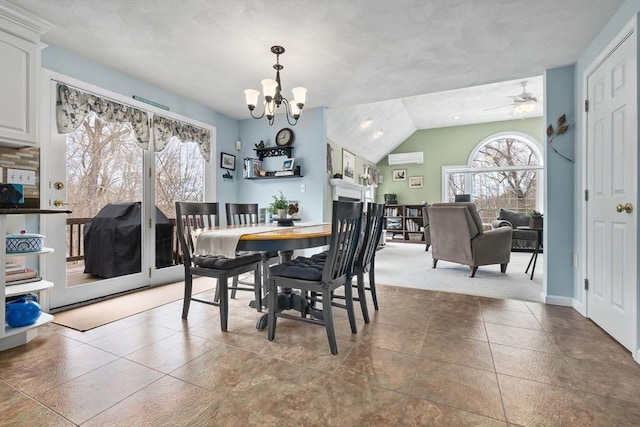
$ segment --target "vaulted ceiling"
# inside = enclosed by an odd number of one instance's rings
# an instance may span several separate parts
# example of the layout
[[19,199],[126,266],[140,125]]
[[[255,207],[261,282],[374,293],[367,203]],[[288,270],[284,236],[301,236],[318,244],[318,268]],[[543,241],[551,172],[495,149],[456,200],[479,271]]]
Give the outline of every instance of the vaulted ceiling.
[[[243,89],[258,88],[261,79],[274,77],[271,45],[282,45],[287,49],[280,59],[284,92],[295,86],[308,87],[306,108],[328,107],[328,138],[375,163],[418,129],[519,118],[510,107],[492,108],[512,102],[509,96],[521,93],[520,81],[528,80],[527,92],[542,96],[542,73],[548,69],[572,64],[624,0],[330,0],[9,0],[16,5],[52,22],[56,27],[42,37],[43,42],[53,44],[196,101],[234,119],[248,118]],[[541,101],[526,116],[541,116]],[[372,120],[369,128],[361,128],[365,118]],[[376,138],[373,132],[383,129]]]

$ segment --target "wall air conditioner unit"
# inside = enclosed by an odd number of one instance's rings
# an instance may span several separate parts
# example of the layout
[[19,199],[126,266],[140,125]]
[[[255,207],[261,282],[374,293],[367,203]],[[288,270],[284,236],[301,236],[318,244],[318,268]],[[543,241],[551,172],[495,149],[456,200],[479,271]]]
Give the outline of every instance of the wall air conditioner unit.
[[388,155],[388,165],[414,164],[424,164],[424,152],[408,152],[406,153],[397,153]]

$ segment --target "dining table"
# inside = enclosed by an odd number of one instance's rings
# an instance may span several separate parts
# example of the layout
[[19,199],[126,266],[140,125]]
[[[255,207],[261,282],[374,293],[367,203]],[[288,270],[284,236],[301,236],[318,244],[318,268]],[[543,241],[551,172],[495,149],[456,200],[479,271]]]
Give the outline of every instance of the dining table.
[[[286,226],[279,226],[274,224],[220,226],[199,230],[196,240],[196,254],[213,254],[234,257],[236,251],[256,251],[261,252],[264,261],[269,258],[266,253],[278,251],[281,263],[291,259],[294,250],[305,249],[329,245],[331,234],[331,223],[320,223],[302,222]],[[278,310],[314,310],[309,307],[305,307],[299,295],[289,289],[281,289],[278,295]],[[256,329],[264,329],[267,325],[267,314],[263,314],[256,323]],[[262,302],[252,301],[252,307],[259,303],[266,305],[266,295]],[[265,284],[268,277],[267,271],[263,271],[263,279]],[[267,264],[263,261],[263,270],[269,269]]]

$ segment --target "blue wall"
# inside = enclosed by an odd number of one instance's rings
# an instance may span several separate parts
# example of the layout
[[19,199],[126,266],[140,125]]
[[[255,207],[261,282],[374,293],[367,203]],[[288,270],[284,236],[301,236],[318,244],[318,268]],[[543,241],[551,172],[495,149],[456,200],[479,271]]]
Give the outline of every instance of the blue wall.
[[[574,217],[574,195],[580,191],[574,187],[574,164],[558,155],[547,143],[544,151],[545,159],[545,171],[544,254],[545,266],[544,271],[547,296],[566,297],[572,298],[574,275],[573,265]],[[567,66],[546,71],[544,78],[545,113],[544,118],[545,127],[550,124],[557,130],[557,119],[564,114],[570,126],[566,133],[555,138],[552,145],[558,152],[572,160],[574,156],[575,118],[574,109],[574,66]]]
[[[293,156],[295,160],[294,165],[301,167],[302,178],[294,178],[255,180],[243,180],[241,167],[235,172],[239,184],[236,202],[253,203],[257,202],[261,208],[267,207],[272,200],[272,196],[282,191],[285,197],[290,200],[300,201],[300,215],[303,221],[324,221],[324,201],[327,190],[326,167],[326,111],[323,107],[304,111],[296,126],[291,127],[283,116],[276,116],[274,126],[268,126],[266,119],[257,120],[249,119],[241,121],[240,130],[242,148],[241,152],[234,151],[241,166],[244,157],[256,157],[255,144],[263,140],[267,146],[275,146],[275,137],[280,128],[289,127],[294,131]],[[263,169],[272,171],[281,169],[283,157],[264,159]],[[302,183],[306,187],[305,192],[301,192]]]

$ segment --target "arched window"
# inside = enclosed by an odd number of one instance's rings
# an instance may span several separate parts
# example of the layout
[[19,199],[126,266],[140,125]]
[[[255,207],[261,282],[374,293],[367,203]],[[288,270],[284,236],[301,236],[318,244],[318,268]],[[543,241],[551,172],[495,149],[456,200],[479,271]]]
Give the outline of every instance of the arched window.
[[523,212],[534,210],[541,210],[542,200],[543,158],[540,145],[535,139],[528,135],[514,132],[504,132],[489,136],[475,146],[465,166],[447,166],[443,168],[443,200],[454,201],[456,194],[470,194],[479,211],[484,222],[490,222],[497,217],[499,210],[503,208]]

